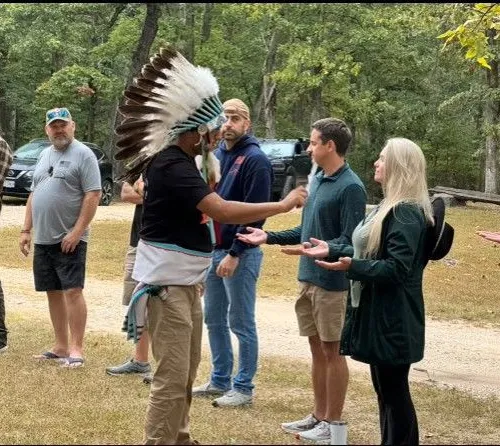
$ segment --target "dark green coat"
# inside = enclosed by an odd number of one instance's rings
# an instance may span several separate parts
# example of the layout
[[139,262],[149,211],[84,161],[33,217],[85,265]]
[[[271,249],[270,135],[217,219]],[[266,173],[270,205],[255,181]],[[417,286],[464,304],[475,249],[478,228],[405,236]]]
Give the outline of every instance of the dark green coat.
[[342,335],[340,351],[342,355],[350,355],[353,359],[371,364],[399,365],[419,362],[423,357],[425,338],[425,320],[422,287],[423,271],[427,262],[424,253],[424,243],[426,224],[423,212],[414,204],[399,204],[385,217],[382,228],[380,251],[375,260],[361,259],[354,259],[346,277],[363,282],[359,308],[348,307],[344,329]]

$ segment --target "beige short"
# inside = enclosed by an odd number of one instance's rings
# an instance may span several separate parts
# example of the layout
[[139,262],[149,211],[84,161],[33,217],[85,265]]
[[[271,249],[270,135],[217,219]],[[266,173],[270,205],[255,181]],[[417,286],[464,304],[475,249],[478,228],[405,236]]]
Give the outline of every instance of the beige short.
[[305,282],[299,282],[299,296],[295,304],[295,308],[300,335],[308,337],[318,335],[321,341],[328,342],[336,342],[340,340],[345,318],[347,298],[348,291],[329,291],[309,283]]

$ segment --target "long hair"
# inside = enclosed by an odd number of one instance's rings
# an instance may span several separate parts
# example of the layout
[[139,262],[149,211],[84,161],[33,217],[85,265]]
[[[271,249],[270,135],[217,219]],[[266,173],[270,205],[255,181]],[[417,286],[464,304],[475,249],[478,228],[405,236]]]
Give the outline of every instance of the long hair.
[[402,202],[413,203],[420,207],[423,211],[428,224],[434,224],[433,214],[428,191],[426,175],[426,160],[420,147],[412,141],[405,138],[390,138],[385,145],[385,177],[383,185],[384,198],[381,203],[378,212],[374,217],[368,240],[366,252],[367,256],[373,256],[378,252],[381,242],[382,223],[387,214],[397,205]]

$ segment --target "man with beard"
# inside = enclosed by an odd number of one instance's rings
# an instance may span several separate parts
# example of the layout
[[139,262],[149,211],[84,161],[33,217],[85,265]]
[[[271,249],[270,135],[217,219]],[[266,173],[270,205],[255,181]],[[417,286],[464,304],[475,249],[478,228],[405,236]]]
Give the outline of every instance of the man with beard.
[[51,350],[33,357],[40,360],[59,360],[64,367],[80,367],[84,364],[83,343],[87,314],[87,309],[82,291],[84,286],[87,243],[89,235],[89,225],[94,216],[101,197],[101,185],[100,174],[97,160],[91,149],[74,138],[75,124],[67,107],[47,110],[45,131],[52,145],[42,152],[35,167],[30,195],[27,202],[24,222],[20,238],[20,250],[27,257],[31,247],[31,230],[34,229],[34,247],[33,270],[36,291],[43,291],[47,293],[49,310],[55,337],[55,343]]
[[[245,226],[234,224],[220,224],[215,222],[216,242],[211,265],[206,281],[204,299],[204,320],[208,330],[212,359],[212,370],[209,382],[193,389],[193,396],[220,396],[211,403],[216,407],[251,405],[254,385],[252,381],[257,370],[258,352],[258,340],[255,320],[256,286],[259,275],[263,254],[260,247],[244,243],[235,238],[237,232],[245,232]],[[215,153],[221,164],[221,179],[215,190],[223,199],[251,203],[266,202],[270,201],[273,178],[272,166],[268,158],[260,148],[258,141],[252,136],[248,134],[251,124],[248,105],[238,99],[230,99],[223,104],[224,113],[227,120],[221,130],[224,140]],[[238,371],[232,379],[233,354],[229,329],[237,336],[239,345]],[[256,228],[261,228],[266,220],[260,220],[249,225]]]

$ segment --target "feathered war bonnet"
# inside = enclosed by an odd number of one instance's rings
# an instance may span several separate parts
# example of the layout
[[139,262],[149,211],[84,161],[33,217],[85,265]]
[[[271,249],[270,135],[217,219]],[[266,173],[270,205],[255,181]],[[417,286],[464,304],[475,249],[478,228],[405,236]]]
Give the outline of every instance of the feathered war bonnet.
[[[118,139],[116,145],[117,151],[113,157],[117,160],[130,160],[126,166],[127,171],[121,179],[131,178],[141,173],[151,158],[157,153],[165,148],[181,134],[187,131],[197,130],[202,135],[220,128],[225,121],[222,104],[218,96],[219,86],[210,69],[193,65],[172,47],[160,49],[159,53],[150,58],[150,62],[142,67],[141,72],[124,92],[125,102],[118,110],[126,119],[115,129]],[[204,147],[203,155],[204,177],[208,179],[206,167],[208,159],[214,156]]]

